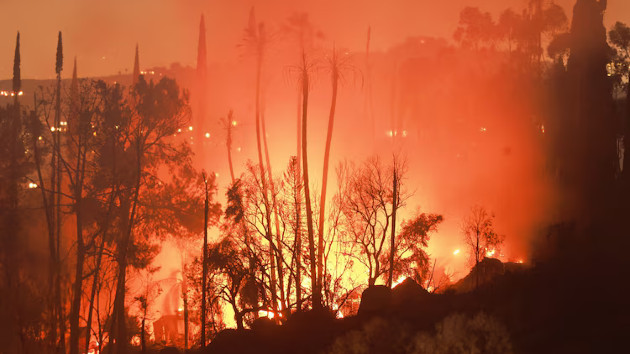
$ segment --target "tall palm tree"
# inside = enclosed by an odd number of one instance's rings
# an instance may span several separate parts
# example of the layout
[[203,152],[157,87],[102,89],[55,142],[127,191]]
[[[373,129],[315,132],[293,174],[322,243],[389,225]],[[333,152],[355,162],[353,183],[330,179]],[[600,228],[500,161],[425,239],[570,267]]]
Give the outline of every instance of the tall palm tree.
[[263,23],[258,24],[256,21],[254,8],[252,7],[249,18],[249,24],[245,32],[245,43],[249,50],[253,50],[256,58],[255,107],[256,130],[258,161],[263,192],[263,201],[265,205],[266,237],[269,243],[269,253],[271,269],[270,282],[270,289],[273,307],[275,309],[277,305],[276,278],[276,272],[274,256],[274,242],[271,233],[271,209],[267,192],[268,190],[262,154],[261,131],[261,105],[260,92],[262,68],[267,41],[265,28]]
[[315,253],[315,246],[312,209],[310,197],[307,145],[307,118],[309,90],[309,66],[306,59],[306,55],[303,51],[302,56],[301,78],[302,94],[302,147],[304,188],[306,208],[309,249],[312,290],[312,297],[313,309],[322,309],[322,296],[317,275],[317,269],[316,265],[317,261]]
[[318,287],[322,288],[323,266],[324,240],[324,225],[326,198],[327,182],[329,163],[330,151],[334,122],[337,98],[340,63],[338,58],[336,49],[333,46],[333,50],[331,58],[329,62],[331,72],[332,94],[325,148],[323,171],[321,195],[320,200],[319,226],[318,253],[317,268],[318,266]]

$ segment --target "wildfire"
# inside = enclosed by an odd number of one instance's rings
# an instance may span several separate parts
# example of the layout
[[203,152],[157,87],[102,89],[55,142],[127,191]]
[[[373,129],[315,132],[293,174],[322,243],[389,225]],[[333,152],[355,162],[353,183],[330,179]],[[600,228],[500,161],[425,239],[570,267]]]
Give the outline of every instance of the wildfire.
[[393,288],[404,281],[407,277],[405,276],[400,276],[396,281],[392,283],[392,288]]
[[[4,91],[0,91],[0,96],[9,97],[9,96],[12,97],[16,96],[16,92],[12,91],[6,91],[2,90]],[[17,96],[21,96],[24,94],[23,91],[18,91],[17,94]]]
[[[270,319],[273,319],[275,316],[274,312],[270,311],[263,310],[259,310],[258,313],[259,317],[266,317]],[[280,312],[278,315],[281,319],[282,315]]]
[[490,250],[486,252],[486,256],[489,257],[491,257],[495,255],[496,251],[493,249],[494,250]]

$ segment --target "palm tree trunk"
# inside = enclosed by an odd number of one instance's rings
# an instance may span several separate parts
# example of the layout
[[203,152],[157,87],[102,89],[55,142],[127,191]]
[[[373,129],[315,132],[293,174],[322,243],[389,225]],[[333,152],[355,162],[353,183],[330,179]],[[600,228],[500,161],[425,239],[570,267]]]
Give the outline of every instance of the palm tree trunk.
[[274,244],[273,237],[271,234],[271,213],[267,190],[268,190],[266,181],[264,163],[263,164],[261,141],[261,120],[260,97],[260,87],[262,64],[262,53],[259,52],[257,59],[256,90],[255,104],[256,126],[257,148],[259,165],[262,187],[263,199],[265,206],[265,220],[267,224],[265,228],[266,232],[266,237],[269,243],[269,255],[271,268],[270,275],[270,288],[272,303],[272,307],[275,311],[277,304],[276,281],[276,273],[274,255]]
[[313,225],[309,186],[308,160],[307,149],[307,115],[308,105],[309,83],[309,77],[305,54],[303,52],[302,85],[303,98],[302,117],[302,143],[304,187],[305,198],[307,219],[307,226],[309,242],[309,248],[312,289],[312,295],[313,309],[322,309],[322,304],[321,291],[318,286],[319,282],[317,278],[317,271],[316,266],[317,260],[315,252],[315,245]]
[[329,163],[330,151],[334,122],[337,98],[338,86],[338,66],[336,52],[333,47],[332,72],[332,97],[327,131],[322,180],[322,186],[320,202],[319,227],[318,252],[318,288],[322,289],[323,273],[324,235],[324,226],[325,214],[326,196],[327,182]]
[[296,268],[295,272],[296,284],[296,307],[299,312],[301,309],[301,301],[302,297],[301,288],[301,254],[302,250],[301,237],[301,190],[302,180],[300,162],[301,164],[301,121],[302,97],[301,90],[298,94],[297,115],[297,150],[295,184],[296,225],[294,246],[295,250],[295,256]]
[[397,166],[396,159],[394,156],[393,167],[393,181],[392,220],[392,228],[391,235],[389,271],[388,281],[387,284],[391,289],[393,282],[394,260],[395,250],[396,216],[398,205],[398,199],[397,201],[398,193],[398,185]]
[[232,141],[232,130],[233,112],[234,111],[230,110],[227,117],[227,135],[226,144],[228,159],[230,174],[232,184],[236,183],[235,182],[235,178],[234,175],[232,157],[231,153]]

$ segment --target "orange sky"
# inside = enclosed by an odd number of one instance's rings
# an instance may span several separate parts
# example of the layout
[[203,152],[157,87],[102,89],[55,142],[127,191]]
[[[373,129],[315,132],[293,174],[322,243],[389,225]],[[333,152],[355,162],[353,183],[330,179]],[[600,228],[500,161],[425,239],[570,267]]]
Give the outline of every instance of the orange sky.
[[[450,39],[456,26],[459,12],[467,4],[496,12],[508,7],[522,8],[528,0],[452,0],[444,1],[410,0],[369,1],[361,0],[213,0],[110,0],[101,2],[77,0],[54,1],[44,0],[1,0],[3,18],[0,24],[0,52],[4,54],[0,61],[0,78],[10,78],[16,30],[22,33],[22,78],[49,78],[54,76],[53,63],[58,29],[64,32],[64,53],[67,59],[77,56],[80,76],[108,75],[131,70],[134,47],[137,41],[141,47],[141,67],[165,66],[173,62],[179,62],[185,65],[195,65],[198,22],[202,12],[207,18],[209,61],[230,61],[238,58],[237,48],[251,5],[256,7],[259,18],[272,25],[280,22],[290,14],[297,11],[307,11],[311,16],[312,22],[342,46],[359,49],[363,47],[366,28],[370,24],[373,29],[373,48],[383,50],[411,35],[442,36]],[[606,22],[608,27],[616,21],[630,22],[630,0],[609,0]],[[570,9],[576,0],[556,0],[570,13]],[[64,76],[71,76],[71,70],[67,67]]]

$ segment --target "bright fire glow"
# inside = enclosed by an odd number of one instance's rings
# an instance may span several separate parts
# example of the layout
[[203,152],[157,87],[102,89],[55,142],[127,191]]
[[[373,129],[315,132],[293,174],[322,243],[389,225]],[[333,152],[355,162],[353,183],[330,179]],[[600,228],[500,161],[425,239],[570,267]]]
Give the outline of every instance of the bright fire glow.
[[210,133],[206,132],[205,135],[206,138],[210,138]]
[[403,282],[407,277],[406,276],[403,276],[399,277],[396,281],[392,283],[392,288],[393,288]]
[[[260,310],[259,309],[258,313],[260,317],[266,317],[270,319],[272,319],[276,316],[275,315],[272,311]],[[277,315],[280,317],[282,317],[282,314]]]
[[490,250],[486,252],[486,256],[489,257],[491,257],[495,255],[496,251],[493,249],[494,250]]
[[188,129],[189,131],[193,131],[193,126],[189,126]]
[[231,122],[232,126],[237,126],[237,122],[238,121],[234,120]]
[[460,249],[456,249],[453,253],[453,255],[458,255],[460,253]]

